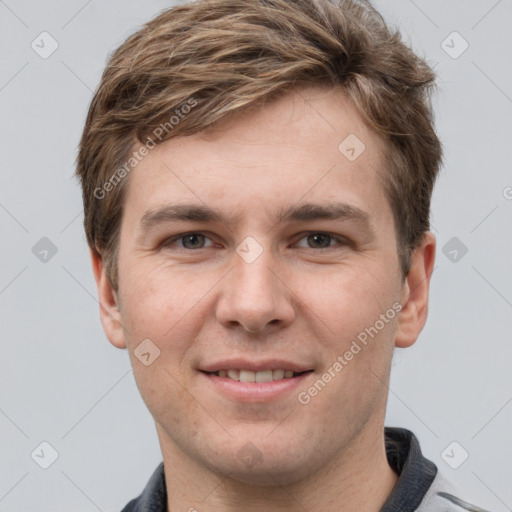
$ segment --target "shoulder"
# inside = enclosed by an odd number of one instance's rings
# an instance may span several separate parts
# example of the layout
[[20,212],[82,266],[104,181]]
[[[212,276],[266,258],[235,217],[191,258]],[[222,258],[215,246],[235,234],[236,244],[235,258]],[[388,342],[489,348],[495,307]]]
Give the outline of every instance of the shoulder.
[[419,442],[415,435],[407,429],[394,427],[385,427],[386,454],[390,465],[399,476],[397,483],[391,494],[381,510],[383,512],[490,512],[467,502],[458,497],[458,490],[447,480],[434,463],[423,455]]
[[153,473],[141,494],[137,497],[131,500],[120,512],[143,512],[151,509],[154,512],[166,512],[167,508],[167,497],[164,467],[163,461],[161,462]]
[[458,493],[456,488],[438,471],[435,478],[417,510],[417,512],[462,512],[466,511],[473,512],[489,512],[489,511],[467,502],[456,496]]

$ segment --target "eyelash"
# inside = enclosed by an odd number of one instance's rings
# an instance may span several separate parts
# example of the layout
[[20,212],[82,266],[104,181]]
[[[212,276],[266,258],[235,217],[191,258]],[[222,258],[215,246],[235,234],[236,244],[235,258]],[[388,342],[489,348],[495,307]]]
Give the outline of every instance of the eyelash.
[[[329,237],[339,243],[343,246],[351,245],[349,240],[344,237],[330,233],[318,231],[312,231],[304,234],[298,241],[299,241],[312,235],[320,235]],[[195,235],[200,235],[204,236],[209,239],[209,237],[203,233],[199,232],[188,232],[179,234],[164,240],[160,245],[162,248],[166,248],[170,247],[173,243],[184,238],[188,236]],[[336,246],[329,246],[321,248],[315,248],[309,247],[306,249],[317,250],[326,250],[334,248]],[[209,247],[201,247],[197,249],[188,249],[184,247],[179,247],[179,249],[183,249],[190,252],[197,251],[202,249],[206,249]]]

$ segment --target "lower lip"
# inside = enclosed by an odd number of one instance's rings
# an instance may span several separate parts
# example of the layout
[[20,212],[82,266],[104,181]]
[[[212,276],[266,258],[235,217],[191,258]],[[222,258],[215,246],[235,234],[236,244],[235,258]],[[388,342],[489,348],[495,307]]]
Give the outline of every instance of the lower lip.
[[225,395],[233,399],[244,402],[267,401],[273,400],[290,393],[298,388],[313,372],[305,373],[295,377],[268,382],[258,383],[236,381],[226,377],[220,377],[216,375],[203,372],[200,372],[215,388]]

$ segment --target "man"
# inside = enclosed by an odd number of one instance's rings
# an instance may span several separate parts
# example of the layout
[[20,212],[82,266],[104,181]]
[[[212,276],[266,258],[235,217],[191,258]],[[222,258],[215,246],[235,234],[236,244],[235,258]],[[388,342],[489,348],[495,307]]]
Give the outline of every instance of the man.
[[393,347],[408,347],[415,342],[427,319],[429,283],[434,263],[436,242],[429,228],[430,199],[441,160],[441,146],[433,127],[429,96],[435,78],[432,70],[392,33],[370,5],[351,0],[335,4],[327,0],[202,0],[165,11],[132,36],[111,56],[91,105],[80,145],[77,173],[83,186],[85,227],[101,304],[101,321],[112,345],[128,349],[136,382],[155,423],[164,459],[143,491],[123,511],[345,511],[483,510],[457,499],[432,462],[423,457],[414,434],[404,429],[383,428]]

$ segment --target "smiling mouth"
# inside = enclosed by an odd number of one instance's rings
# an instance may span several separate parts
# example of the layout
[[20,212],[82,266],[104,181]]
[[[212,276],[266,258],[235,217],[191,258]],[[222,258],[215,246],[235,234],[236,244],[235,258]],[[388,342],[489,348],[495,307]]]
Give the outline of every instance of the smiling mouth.
[[242,370],[234,369],[230,369],[228,370],[221,370],[213,372],[202,372],[204,373],[218,377],[246,383],[261,383],[294,378],[311,372],[314,370],[308,370],[300,372],[295,372],[291,370],[277,369],[261,371]]

